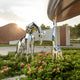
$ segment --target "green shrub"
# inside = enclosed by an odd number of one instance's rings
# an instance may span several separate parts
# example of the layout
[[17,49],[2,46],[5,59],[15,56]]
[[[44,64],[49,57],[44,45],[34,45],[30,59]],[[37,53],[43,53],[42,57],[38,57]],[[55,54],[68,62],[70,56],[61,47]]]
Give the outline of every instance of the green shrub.
[[70,43],[80,43],[80,40],[70,40]]
[[[31,55],[29,55],[29,62],[26,62],[26,54],[23,54],[22,59],[20,55],[20,53],[17,57],[17,58],[16,60],[14,56],[15,54],[16,53],[11,53],[11,52],[6,56],[0,56],[0,71],[4,69],[4,66],[8,65],[8,70],[5,72],[0,73],[0,79],[2,79],[8,77],[19,75],[24,74],[27,76],[25,77],[21,77],[20,80],[36,80],[34,79],[41,80],[80,80],[80,75],[79,77],[80,71],[80,51],[74,51],[71,50],[67,51],[63,51],[64,60],[60,59],[59,61],[59,59],[55,60],[55,58],[52,62],[52,54],[53,53],[49,52],[44,53],[46,52],[36,53],[33,55],[35,56],[33,61],[31,58]],[[21,66],[21,63],[25,64],[23,65],[25,66]]]

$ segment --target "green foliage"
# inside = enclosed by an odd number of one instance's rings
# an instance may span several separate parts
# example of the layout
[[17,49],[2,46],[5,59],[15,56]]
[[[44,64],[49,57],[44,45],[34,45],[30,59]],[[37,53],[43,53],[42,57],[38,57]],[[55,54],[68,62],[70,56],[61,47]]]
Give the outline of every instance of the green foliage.
[[[29,61],[27,64],[25,55],[27,54],[23,54],[22,58],[20,57],[20,53],[17,58],[16,60],[14,56],[15,54],[10,52],[7,56],[0,56],[0,71],[4,69],[4,66],[8,65],[7,71],[6,72],[2,72],[0,75],[0,79],[6,78],[7,77],[19,75],[24,74],[27,76],[25,77],[21,77],[20,80],[80,80],[80,51],[74,51],[70,50],[68,51],[63,51],[64,60],[60,59],[55,60],[55,58],[52,62],[52,53],[50,52],[45,52],[47,53],[42,52],[37,54],[37,53],[34,54],[35,58],[34,56],[34,60],[32,60],[30,54],[29,57]],[[20,66],[22,62],[23,64],[24,62],[24,66]],[[15,80],[17,80],[16,78]]]
[[[0,56],[0,70],[2,73],[0,75],[0,79],[2,79],[6,77],[13,77],[14,76],[23,74],[21,71],[21,69],[25,66],[21,67],[20,64],[22,63],[27,64],[26,58],[24,53],[23,57],[22,55],[22,59],[19,54],[16,60],[14,56],[15,56],[15,53],[13,52],[9,52],[9,54],[5,56]],[[2,71],[6,68],[3,67],[7,65],[9,67],[5,69],[7,69],[7,71]]]
[[61,47],[62,50],[80,50],[80,48],[70,47]]
[[13,45],[7,44],[0,44],[0,47],[8,47],[13,46],[17,46],[17,44]]
[[[32,80],[30,78],[34,79],[33,80],[37,79],[38,80],[54,80],[52,79],[57,80],[68,80],[72,79],[73,80],[79,79],[79,75],[78,75],[77,74],[76,79],[74,78],[73,73],[76,74],[77,70],[74,72],[75,68],[78,69],[79,69],[79,65],[77,62],[78,65],[76,66],[77,59],[76,61],[77,57],[79,59],[78,55],[79,55],[80,52],[76,51],[78,52],[74,51],[63,51],[63,54],[65,58],[64,60],[54,60],[53,62],[51,56],[50,58],[51,54],[52,53],[50,53],[46,55],[38,56],[40,55],[36,56],[36,57],[30,64],[30,71],[29,75],[27,72],[29,71],[28,66],[29,68],[29,65],[26,65],[23,70],[22,70],[27,77],[28,80]],[[41,68],[40,70],[40,66],[43,66],[42,70]],[[53,69],[55,69],[57,70],[53,72]],[[35,74],[32,72],[36,71],[36,73]],[[46,62],[43,64],[42,61]],[[38,67],[37,69],[35,68]],[[76,56],[76,60],[75,58]],[[37,62],[36,60],[37,58]],[[40,65],[39,63],[40,61]],[[44,58],[45,57],[47,58]],[[79,71],[78,73],[79,74]]]
[[80,43],[80,40],[70,40],[70,43]]
[[70,27],[70,35],[71,39],[79,38],[80,36],[80,24],[76,25],[74,27]]
[[40,41],[35,41],[34,45],[37,46],[52,46],[52,41],[44,41],[43,40],[42,45],[40,45]]
[[41,28],[42,30],[49,29],[50,29],[50,26],[45,27],[45,25],[43,24],[41,24]]

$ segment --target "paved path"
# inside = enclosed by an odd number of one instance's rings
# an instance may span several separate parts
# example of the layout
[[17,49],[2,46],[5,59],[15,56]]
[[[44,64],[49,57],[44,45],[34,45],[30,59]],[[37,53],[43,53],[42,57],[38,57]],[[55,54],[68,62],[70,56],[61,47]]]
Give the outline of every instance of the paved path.
[[73,47],[80,48],[80,43],[75,43],[71,45],[73,45]]
[[[7,55],[9,51],[10,52],[15,52],[16,51],[16,47],[0,47],[0,55]],[[50,46],[37,46],[34,48],[34,52],[39,52],[44,51],[45,52],[53,50],[52,49],[52,47]],[[80,44],[76,43],[75,43],[71,45],[74,45],[72,46],[63,46],[66,47],[71,47],[80,48]],[[62,45],[61,47],[63,47]],[[32,50],[28,50],[30,51]],[[31,53],[32,52],[30,52],[30,53]]]
[[21,76],[17,76],[4,79],[0,79],[3,80],[15,80],[17,78],[19,80],[20,78],[21,77],[25,77],[25,75],[21,75]]
[[7,55],[9,51],[11,52],[16,51],[16,47],[0,47],[0,55]]
[[[8,54],[8,52],[15,52],[16,51],[16,47],[0,47],[0,55],[7,55]],[[34,52],[41,52],[41,51],[47,52],[47,51],[51,51],[52,47],[48,46],[45,47],[44,46],[38,46],[34,48]],[[30,51],[30,50],[29,51]],[[31,53],[31,52],[30,52]]]

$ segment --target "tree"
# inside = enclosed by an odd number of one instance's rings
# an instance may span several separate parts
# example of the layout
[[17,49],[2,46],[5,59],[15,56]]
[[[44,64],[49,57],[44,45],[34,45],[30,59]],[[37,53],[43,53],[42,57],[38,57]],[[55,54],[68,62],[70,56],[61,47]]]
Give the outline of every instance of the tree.
[[42,30],[49,29],[50,29],[50,26],[47,26],[47,27],[43,24],[41,24],[41,28]]
[[63,26],[68,26],[68,24],[63,24]]
[[71,38],[76,39],[74,38],[79,38],[80,36],[80,24],[76,25],[74,27],[70,27],[70,34]]
[[75,26],[76,33],[79,38],[80,36],[80,24],[79,24]]
[[45,30],[45,25],[43,24],[41,24],[41,29],[44,30]]
[[45,27],[48,29],[50,29],[50,26]]

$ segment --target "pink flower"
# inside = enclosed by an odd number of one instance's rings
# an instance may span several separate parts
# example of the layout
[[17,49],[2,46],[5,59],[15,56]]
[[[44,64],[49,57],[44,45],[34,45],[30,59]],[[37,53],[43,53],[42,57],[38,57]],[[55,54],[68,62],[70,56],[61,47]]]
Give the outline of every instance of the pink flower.
[[30,71],[28,71],[27,74],[30,74]]
[[30,64],[28,64],[28,68],[30,72],[31,69]]
[[68,57],[65,57],[65,59],[68,59]]
[[36,72],[37,71],[32,72],[35,74]]
[[30,66],[30,64],[27,65]]
[[57,68],[58,72],[60,69],[61,68]]
[[35,68],[38,69],[38,66]]
[[50,59],[51,58],[54,56],[50,55]]
[[9,66],[7,65],[5,66],[3,67],[6,68]]
[[24,66],[24,63],[19,64],[22,66]]
[[42,61],[43,65],[45,62],[46,61]]
[[37,61],[38,61],[38,59],[34,60]]
[[30,65],[29,63],[28,66],[29,72],[31,70]]
[[0,75],[2,72],[3,71],[0,71]]
[[40,69],[43,69],[43,66],[40,66]]
[[52,51],[44,53],[47,54],[45,55],[52,53],[50,52]]
[[38,63],[41,64],[40,60]]
[[38,79],[33,79],[36,80]]
[[8,69],[3,69],[4,72],[8,71],[6,70]]
[[53,72],[57,71],[55,70],[57,69],[53,69]]
[[50,53],[46,52],[45,55],[46,53],[46,55]]
[[43,54],[39,53],[38,56],[43,56]]

